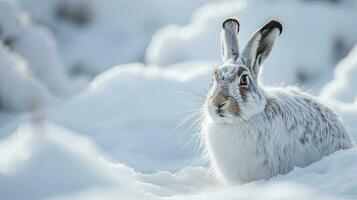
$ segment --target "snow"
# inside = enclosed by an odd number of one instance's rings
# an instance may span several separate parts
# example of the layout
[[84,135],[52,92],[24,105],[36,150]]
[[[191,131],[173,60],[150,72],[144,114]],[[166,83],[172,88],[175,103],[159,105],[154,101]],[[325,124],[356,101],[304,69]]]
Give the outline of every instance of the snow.
[[138,173],[123,164],[115,163],[92,142],[84,136],[47,121],[32,120],[21,125],[14,133],[0,141],[1,158],[0,163],[0,172],[1,176],[0,191],[2,198],[9,199],[113,199],[121,198],[128,199],[229,199],[317,199],[353,199],[357,195],[355,189],[357,185],[356,179],[357,149],[342,151],[337,152],[305,168],[297,168],[292,172],[284,176],[279,176],[266,181],[259,181],[240,186],[227,187],[213,181],[209,177],[207,169],[200,167],[184,169],[176,173],[160,172],[153,174],[146,174]]
[[283,82],[287,84],[297,84],[302,85],[316,93],[331,77],[333,67],[350,49],[357,41],[357,31],[354,20],[357,16],[355,3],[348,1],[341,1],[337,4],[326,1],[321,2],[313,1],[309,2],[299,1],[262,1],[254,0],[250,1],[238,0],[207,4],[194,13],[192,22],[185,26],[167,26],[156,33],[146,53],[146,59],[149,64],[155,64],[164,66],[172,63],[193,60],[219,60],[220,54],[219,32],[221,31],[221,24],[224,19],[231,16],[238,16],[241,25],[239,35],[240,44],[242,49],[251,34],[272,17],[276,17],[284,23],[284,30],[270,56],[264,64],[262,76],[264,83],[271,85],[279,85]]
[[192,124],[188,122],[174,130],[177,121],[184,117],[195,113],[203,99],[194,95],[195,91],[203,96],[210,83],[210,75],[216,63],[206,62],[192,62],[171,66],[163,69],[157,66],[146,66],[140,63],[117,66],[97,77],[83,94],[62,106],[51,110],[48,115],[53,121],[77,131],[92,136],[100,146],[111,153],[115,158],[140,171],[153,171],[157,169],[168,170],[178,170],[192,162],[198,151],[195,146],[196,138],[192,138],[192,131],[185,132]]
[[136,196],[137,199],[143,198],[145,194],[135,190],[136,184],[134,178],[134,172],[129,168],[121,164],[114,164],[107,160],[105,155],[99,150],[86,138],[82,136],[48,122],[40,122],[28,123],[22,124],[10,137],[1,140],[0,147],[2,154],[0,161],[0,172],[1,176],[0,187],[0,193],[2,198],[7,199],[42,199],[74,192],[81,190],[108,187],[115,187],[116,192],[123,194],[127,193],[128,197]]
[[[129,1],[105,0],[25,0],[20,3],[24,8],[38,16],[38,21],[50,27],[56,34],[60,45],[59,48],[65,64],[73,74],[86,74],[93,76],[117,64],[144,60],[145,50],[156,30],[164,25],[171,23],[187,23],[190,18],[190,14],[201,5],[212,0],[181,1],[177,0],[173,1],[153,0],[139,1],[141,0]],[[77,22],[80,15],[83,19],[83,23]],[[61,7],[64,11],[59,14]]]
[[[207,4],[208,0],[190,1],[123,1],[105,0],[106,4],[93,0],[28,0],[16,2],[11,0],[0,0],[0,37],[5,44],[0,44],[0,199],[49,199],[53,200],[96,199],[162,200],[219,199],[357,199],[357,148],[336,152],[304,168],[296,168],[288,174],[243,185],[225,185],[216,179],[208,163],[202,159],[197,136],[198,127],[195,123],[200,115],[202,102],[210,85],[212,71],[219,63],[219,33],[222,21],[226,16],[239,15],[241,20],[240,41],[247,41],[250,34],[272,16],[278,16],[285,24],[284,32],[267,61],[262,76],[266,85],[298,83],[310,89],[324,102],[340,114],[350,134],[357,140],[357,62],[356,29],[354,25],[356,5],[354,1],[346,0],[335,3],[331,1],[256,1],[237,0],[216,2]],[[58,19],[55,14],[58,3],[71,5]],[[87,81],[70,78],[77,75],[95,76],[86,89]],[[148,49],[146,47],[157,28],[174,22],[156,33]],[[7,39],[15,35],[17,40],[11,46]],[[306,72],[309,78],[305,79],[298,75],[300,70]],[[204,4],[195,14],[190,21],[191,14],[197,7]],[[351,47],[355,46],[347,56],[339,61]],[[19,5],[32,13],[25,14]],[[144,60],[145,49],[147,63],[135,62]],[[132,13],[137,9],[142,12]]]

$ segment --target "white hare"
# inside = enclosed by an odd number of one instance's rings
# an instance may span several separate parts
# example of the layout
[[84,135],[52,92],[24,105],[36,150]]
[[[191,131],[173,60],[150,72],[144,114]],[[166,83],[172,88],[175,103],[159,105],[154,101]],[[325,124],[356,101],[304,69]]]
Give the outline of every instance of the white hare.
[[240,52],[238,46],[238,40],[239,22],[235,19],[227,19],[223,24],[223,29],[221,35],[223,64],[214,71],[212,87],[207,96],[204,108],[204,120],[202,124],[202,134],[206,150],[216,172],[223,180],[229,183],[244,183],[261,179],[267,179],[274,176],[287,173],[292,170],[294,166],[303,167],[319,160],[323,157],[341,149],[347,149],[353,147],[354,143],[347,132],[338,115],[313,97],[292,87],[280,88],[270,88],[261,86],[258,81],[260,66],[269,54],[276,40],[282,31],[282,25],[278,21],[272,20],[266,24],[252,35],[244,50]]

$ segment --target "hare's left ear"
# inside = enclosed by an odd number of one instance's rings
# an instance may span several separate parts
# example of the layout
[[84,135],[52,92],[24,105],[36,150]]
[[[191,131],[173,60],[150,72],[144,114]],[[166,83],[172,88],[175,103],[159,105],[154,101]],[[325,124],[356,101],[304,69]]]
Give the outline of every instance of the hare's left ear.
[[230,18],[226,20],[222,23],[223,28],[221,32],[221,55],[223,62],[225,62],[231,59],[235,59],[239,56],[238,35],[240,25],[239,24],[238,20],[234,18]]
[[278,37],[281,33],[283,28],[281,23],[275,20],[272,20],[267,23],[261,28],[252,35],[243,52],[242,58],[246,64],[250,69],[255,79],[257,79],[260,67],[260,66],[270,53],[274,43]]

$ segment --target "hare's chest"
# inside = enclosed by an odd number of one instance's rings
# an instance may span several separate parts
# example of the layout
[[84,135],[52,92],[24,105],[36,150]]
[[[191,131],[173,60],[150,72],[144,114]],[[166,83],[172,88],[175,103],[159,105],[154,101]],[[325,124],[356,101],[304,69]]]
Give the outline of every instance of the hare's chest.
[[220,175],[229,182],[239,180],[245,182],[265,178],[269,175],[266,165],[267,160],[267,156],[263,146],[258,141],[254,134],[250,134],[246,128],[235,125],[212,123],[207,126],[205,130],[207,149],[211,159],[212,163]]

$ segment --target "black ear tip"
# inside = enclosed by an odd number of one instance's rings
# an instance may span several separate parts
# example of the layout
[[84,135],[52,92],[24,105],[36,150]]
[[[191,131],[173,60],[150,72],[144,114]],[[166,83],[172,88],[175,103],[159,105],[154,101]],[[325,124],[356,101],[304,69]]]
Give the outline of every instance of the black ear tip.
[[230,23],[235,23],[237,26],[239,32],[240,25],[238,19],[239,18],[233,17],[227,19],[222,23],[222,27],[225,28],[226,28],[226,25]]
[[278,34],[281,34],[283,30],[283,26],[282,23],[278,22],[280,21],[273,19],[270,21],[265,25],[263,27],[261,30],[264,31],[264,30],[269,29],[278,28],[280,33]]

